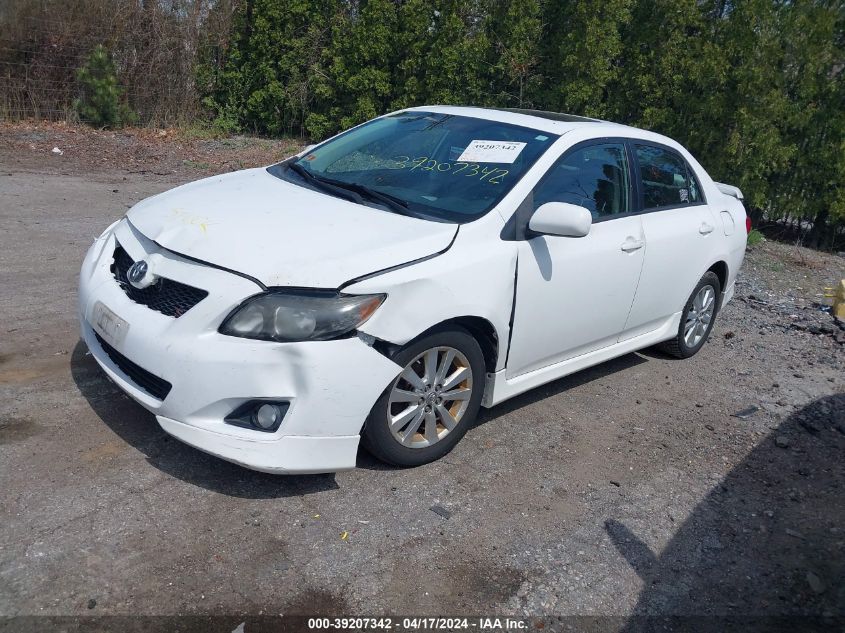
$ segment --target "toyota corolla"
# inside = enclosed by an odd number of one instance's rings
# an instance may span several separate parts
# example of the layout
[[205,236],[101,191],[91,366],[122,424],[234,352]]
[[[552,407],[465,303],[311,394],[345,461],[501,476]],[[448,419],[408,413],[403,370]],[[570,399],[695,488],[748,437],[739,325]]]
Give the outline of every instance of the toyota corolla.
[[658,344],[677,357],[692,357],[705,343],[719,309],[732,298],[749,226],[739,189],[714,182],[688,151],[665,136],[603,121],[545,112],[433,106],[405,110],[373,119],[271,167],[245,170],[190,183],[140,202],[95,240],[82,265],[79,296],[82,335],[96,361],[116,384],[153,414],[164,431],[201,450],[257,470],[280,473],[337,471],[354,467],[359,442],[380,459],[399,466],[423,465],[448,453],[471,426],[481,406],[490,407],[534,387],[617,356]]

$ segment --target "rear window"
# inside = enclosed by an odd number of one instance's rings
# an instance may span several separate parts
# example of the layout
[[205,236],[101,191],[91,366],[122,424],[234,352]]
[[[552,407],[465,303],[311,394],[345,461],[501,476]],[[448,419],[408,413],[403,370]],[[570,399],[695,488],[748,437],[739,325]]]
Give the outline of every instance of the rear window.
[[685,206],[702,202],[700,187],[682,157],[671,149],[656,146],[636,144],[635,148],[640,170],[643,192],[643,210],[647,211],[662,208]]

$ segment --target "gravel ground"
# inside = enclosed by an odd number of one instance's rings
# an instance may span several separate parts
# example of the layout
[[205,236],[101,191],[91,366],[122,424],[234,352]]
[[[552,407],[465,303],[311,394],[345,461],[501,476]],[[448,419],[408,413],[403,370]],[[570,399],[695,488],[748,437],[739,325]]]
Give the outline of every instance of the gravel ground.
[[[198,175],[180,150],[160,140],[155,169],[146,168],[139,139],[124,141],[133,151],[113,156],[106,168],[91,164],[104,145],[52,154],[50,133],[27,146],[28,127],[0,128],[0,501],[0,615],[368,614],[613,616],[605,620],[561,620],[558,625],[597,630],[639,630],[632,615],[810,616],[845,619],[845,330],[824,309],[823,289],[845,276],[845,259],[766,241],[749,252],[734,301],[719,315],[711,340],[695,358],[680,362],[648,349],[559,380],[483,413],[478,424],[446,459],[411,471],[388,468],[361,453],[358,470],[334,475],[277,477],[241,469],[167,438],[150,415],[110,384],[79,341],[75,312],[77,270],[92,237],[134,202]],[[247,138],[228,160],[232,166],[268,163],[283,151]]]

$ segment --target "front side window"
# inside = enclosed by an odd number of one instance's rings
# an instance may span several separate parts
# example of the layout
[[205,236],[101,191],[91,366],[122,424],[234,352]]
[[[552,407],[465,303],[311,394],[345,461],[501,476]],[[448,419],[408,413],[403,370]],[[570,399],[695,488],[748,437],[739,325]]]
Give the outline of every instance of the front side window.
[[464,222],[479,218],[499,202],[559,136],[550,133],[480,118],[418,111],[407,111],[368,122],[318,147],[302,158],[272,167],[269,172],[298,184],[306,184],[330,194],[345,197],[397,212],[440,221]]
[[700,190],[696,180],[688,172],[686,162],[676,153],[666,148],[639,144],[635,146],[643,187],[643,211],[660,208],[675,207],[698,203],[702,201]]
[[566,154],[554,164],[542,181],[534,191],[534,205],[535,209],[547,202],[564,202],[584,207],[590,211],[594,220],[631,212],[629,167],[624,143],[604,143],[578,148]]

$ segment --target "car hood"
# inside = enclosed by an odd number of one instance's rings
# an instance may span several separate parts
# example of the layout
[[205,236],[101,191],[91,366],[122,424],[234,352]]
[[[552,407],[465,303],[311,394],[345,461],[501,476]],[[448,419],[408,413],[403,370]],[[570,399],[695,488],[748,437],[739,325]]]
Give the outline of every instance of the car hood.
[[335,288],[352,279],[428,256],[447,249],[456,234],[457,226],[409,217],[343,200],[279,179],[262,168],[241,171],[193,182],[142,201],[127,213],[128,220],[142,233],[163,247],[180,254],[254,277],[267,286]]

